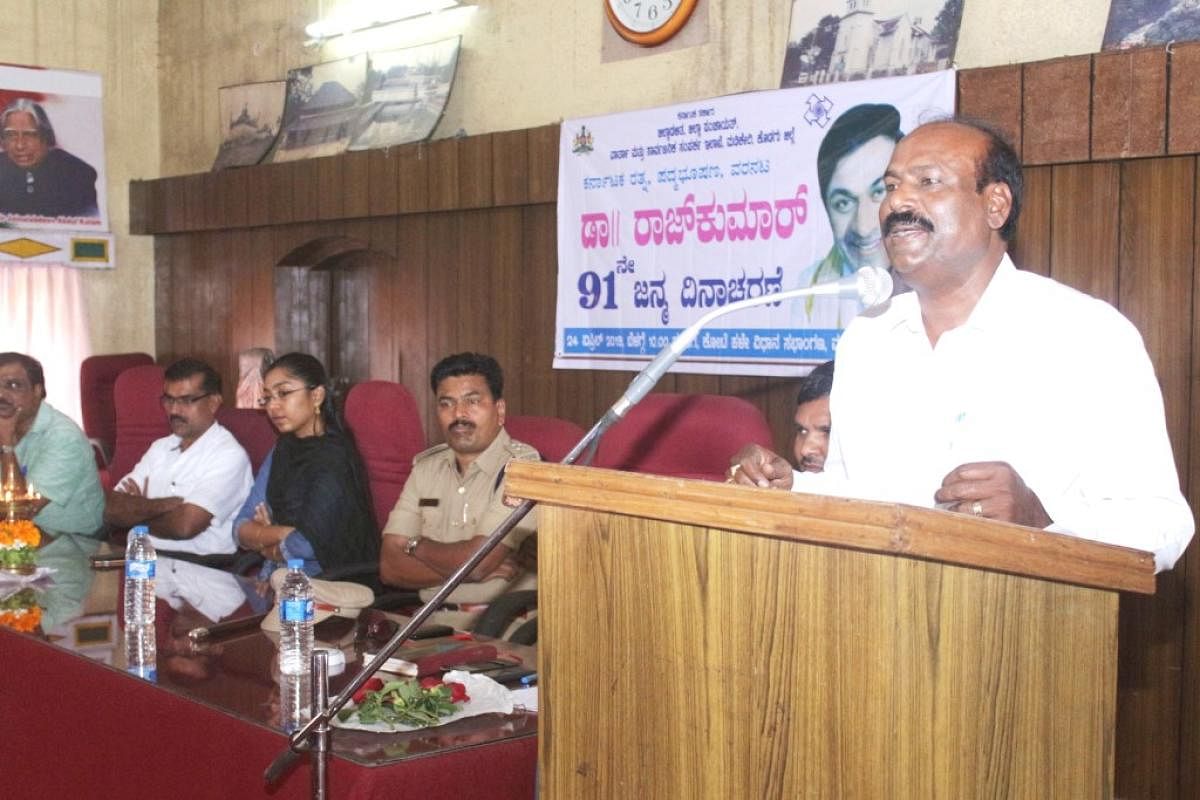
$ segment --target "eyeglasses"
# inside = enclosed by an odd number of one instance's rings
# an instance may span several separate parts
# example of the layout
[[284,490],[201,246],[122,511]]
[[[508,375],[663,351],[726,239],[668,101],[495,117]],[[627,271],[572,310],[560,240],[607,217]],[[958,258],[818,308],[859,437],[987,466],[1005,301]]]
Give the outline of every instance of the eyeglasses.
[[301,391],[306,387],[291,388],[293,389],[280,390],[273,392],[265,392],[257,401],[258,407],[264,407],[274,401],[278,402],[282,402],[290,395],[296,392]]
[[195,395],[173,396],[166,394],[161,395],[160,400],[161,405],[165,408],[176,406],[188,408],[193,406],[201,400],[211,395],[211,393],[203,393]]
[[0,388],[1,388],[10,392],[24,392],[30,388],[29,384],[19,379],[13,378],[2,380],[0,380]]
[[5,143],[13,143],[21,140],[28,141],[41,140],[42,136],[41,132],[37,130],[4,129],[2,133],[2,138]]

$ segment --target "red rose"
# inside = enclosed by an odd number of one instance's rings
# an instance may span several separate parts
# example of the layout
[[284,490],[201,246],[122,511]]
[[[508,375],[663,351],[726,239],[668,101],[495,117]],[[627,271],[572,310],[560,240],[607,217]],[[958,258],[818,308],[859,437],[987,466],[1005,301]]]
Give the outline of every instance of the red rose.
[[439,677],[427,676],[420,680],[419,686],[423,689],[431,689],[441,685],[442,681]]
[[356,691],[352,697],[353,702],[357,705],[362,703],[368,693],[372,691],[376,691],[383,688],[383,681],[379,678],[372,678],[369,679]]
[[450,682],[446,684],[451,690],[451,701],[455,703],[470,701],[464,684],[457,682]]

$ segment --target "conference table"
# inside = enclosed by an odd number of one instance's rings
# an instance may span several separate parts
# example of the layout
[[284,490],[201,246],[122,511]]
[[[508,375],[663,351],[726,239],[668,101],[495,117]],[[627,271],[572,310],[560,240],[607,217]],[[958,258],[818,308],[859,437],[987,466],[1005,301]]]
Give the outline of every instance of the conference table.
[[[30,584],[42,619],[35,631],[19,632],[0,625],[0,717],[6,726],[0,758],[0,797],[9,798],[305,798],[311,795],[311,767],[307,755],[275,786],[266,786],[262,772],[287,745],[281,709],[276,638],[260,630],[253,618],[269,608],[269,598],[258,595],[254,580],[176,559],[159,557],[156,591],[157,672],[151,681],[126,671],[120,610],[122,571],[114,546],[82,537],[62,536],[44,542],[37,561],[45,575]],[[381,733],[334,728],[327,784],[330,798],[533,799],[537,748],[537,714],[518,705],[511,714],[485,714],[418,731]],[[317,625],[317,644],[343,651],[346,670],[331,677],[331,695],[344,685],[397,621],[371,610],[356,620],[333,616]],[[534,648],[492,641],[503,658],[535,666]],[[0,599],[13,594],[17,578],[0,576]],[[199,641],[188,633],[202,626],[214,634]],[[413,642],[414,652],[441,640]],[[444,639],[446,648],[464,638]]]

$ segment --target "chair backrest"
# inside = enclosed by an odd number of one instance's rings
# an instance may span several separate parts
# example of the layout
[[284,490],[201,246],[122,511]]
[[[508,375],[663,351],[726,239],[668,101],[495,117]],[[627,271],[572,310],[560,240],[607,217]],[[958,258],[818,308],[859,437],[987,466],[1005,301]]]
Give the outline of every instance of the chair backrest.
[[170,433],[167,417],[159,401],[163,391],[164,367],[152,364],[132,367],[122,372],[114,383],[114,399],[116,418],[115,440],[112,457],[105,478],[105,489],[110,488],[133,469],[154,441]]
[[141,352],[90,356],[83,361],[80,368],[80,389],[83,429],[88,437],[99,442],[107,455],[112,455],[115,441],[116,417],[114,398],[114,385],[118,374],[131,367],[154,364],[154,359],[148,354]]
[[759,409],[744,399],[726,396],[653,393],[647,396],[601,438],[595,462],[596,466],[663,475],[720,481],[724,479],[730,458],[741,446],[752,442],[771,448],[774,443],[768,423]]
[[411,471],[414,456],[426,448],[426,440],[417,404],[406,388],[401,384],[389,381],[367,381],[353,386],[348,393],[345,404],[345,418],[363,460],[369,482],[377,525],[382,529]]
[[264,411],[260,409],[234,408],[222,405],[217,414],[217,421],[231,432],[246,451],[256,475],[261,464],[276,442],[277,432]]
[[537,449],[544,461],[559,462],[586,433],[583,428],[571,421],[555,417],[508,415],[505,422],[505,428],[511,437],[530,445]]

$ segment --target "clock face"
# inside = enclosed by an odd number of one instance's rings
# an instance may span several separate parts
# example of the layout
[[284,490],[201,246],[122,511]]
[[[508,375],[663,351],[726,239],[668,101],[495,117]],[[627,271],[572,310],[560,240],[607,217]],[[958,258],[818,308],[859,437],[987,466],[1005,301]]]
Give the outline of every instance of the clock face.
[[695,7],[697,0],[605,0],[606,13],[615,30],[625,39],[640,45],[651,46],[667,41],[679,31],[687,20]]

